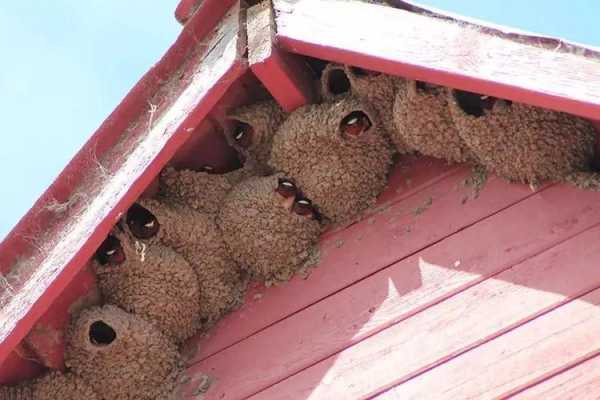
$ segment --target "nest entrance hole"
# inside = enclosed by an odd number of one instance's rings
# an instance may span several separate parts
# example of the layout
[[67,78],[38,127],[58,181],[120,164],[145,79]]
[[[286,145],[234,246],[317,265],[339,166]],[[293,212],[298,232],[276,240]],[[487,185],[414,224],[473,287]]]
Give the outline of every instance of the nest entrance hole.
[[99,320],[94,322],[90,325],[89,332],[89,339],[91,344],[98,347],[102,347],[107,346],[111,344],[116,340],[117,336],[116,331],[109,325],[103,321]]
[[509,105],[513,102],[498,99],[494,97],[471,92],[458,90],[453,90],[453,95],[458,105],[465,114],[478,118],[484,116],[487,111],[491,110],[497,101],[503,101]]
[[341,95],[347,93],[351,90],[351,84],[345,72],[341,69],[334,69],[329,72],[327,79],[327,87],[331,94],[336,95]]

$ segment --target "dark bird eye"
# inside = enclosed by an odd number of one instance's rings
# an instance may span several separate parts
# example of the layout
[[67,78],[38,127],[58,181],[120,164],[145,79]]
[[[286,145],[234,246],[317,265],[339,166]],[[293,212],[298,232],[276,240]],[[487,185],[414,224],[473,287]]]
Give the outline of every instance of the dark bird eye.
[[372,124],[368,116],[364,112],[360,111],[353,111],[343,119],[340,125],[340,129],[344,137],[356,137],[360,136],[371,128]]
[[130,230],[135,237],[141,239],[148,239],[154,236],[158,233],[160,226],[157,219],[150,211],[136,203],[127,211],[126,222]]
[[236,144],[241,147],[246,149],[252,146],[254,139],[254,135],[255,133],[253,128],[249,124],[242,122],[238,122],[238,123],[234,131],[233,138]]
[[292,211],[298,215],[306,217],[312,219],[318,219],[318,215],[316,211],[313,206],[311,201],[307,199],[299,199],[293,204]]
[[123,249],[119,240],[115,236],[109,235],[104,241],[101,245],[96,252],[95,257],[98,262],[102,265],[118,265],[123,263],[126,258]]
[[276,187],[276,192],[282,196],[282,197],[287,198],[295,197],[297,193],[297,189],[294,183],[284,178],[280,178],[282,179],[279,179],[277,189]]

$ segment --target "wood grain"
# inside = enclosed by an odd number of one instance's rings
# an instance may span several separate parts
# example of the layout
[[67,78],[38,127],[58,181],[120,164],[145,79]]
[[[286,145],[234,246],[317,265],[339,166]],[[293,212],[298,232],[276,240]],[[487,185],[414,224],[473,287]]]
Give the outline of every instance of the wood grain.
[[365,399],[406,380],[378,399],[492,399],[599,350],[596,333],[600,326],[600,289],[573,302],[568,301],[600,286],[600,276],[596,268],[600,255],[600,248],[590,245],[597,240],[600,228],[596,227],[434,306],[315,365],[258,394],[250,399],[329,399],[340,398]]
[[139,196],[198,125],[228,88],[246,70],[246,64],[242,57],[245,42],[239,34],[242,20],[239,7],[234,7],[223,20],[202,53],[193,61],[196,72],[189,81],[175,93],[170,92],[174,99],[169,98],[153,117],[153,126],[148,126],[146,114],[139,116],[146,123],[136,126],[140,133],[132,145],[120,157],[118,165],[107,173],[106,179],[88,191],[85,205],[75,218],[69,219],[58,237],[54,237],[35,264],[34,271],[5,304],[0,313],[0,364],[29,331],[34,324],[86,263],[122,214]]
[[552,377],[520,393],[509,398],[516,400],[535,400],[539,399],[550,400],[567,400],[600,399],[600,356],[596,356],[591,359],[586,361]]
[[301,106],[316,102],[317,98],[315,78],[305,61],[299,56],[287,53],[277,48],[273,41],[275,31],[271,5],[269,1],[264,1],[254,6],[249,8],[247,20],[249,61],[251,70],[270,92],[274,98],[286,112],[290,112]]
[[[600,223],[600,194],[579,192],[566,187],[553,187],[448,238],[443,241],[376,274],[205,360],[192,368],[190,372],[201,371],[218,377],[206,399],[231,399],[244,398],[288,377],[346,348],[351,353],[353,345],[474,285],[593,226]],[[522,275],[505,273],[494,279],[502,280],[500,287],[514,288],[523,281]],[[541,273],[529,278],[538,291],[547,283],[539,277],[546,273],[543,267]],[[498,323],[508,323],[514,308],[504,308]],[[426,310],[425,314],[444,321],[447,312]],[[343,393],[325,393],[323,398],[335,398]],[[583,282],[592,275],[593,268],[581,277]],[[454,343],[448,343],[448,352],[456,351]],[[347,380],[360,382],[359,377],[350,375]],[[566,287],[567,294],[560,292],[558,299],[569,294],[570,287]],[[305,393],[292,392],[298,399]],[[496,289],[491,282],[482,286]],[[569,201],[575,196],[580,197],[578,202]],[[475,333],[467,338],[476,341]],[[439,346],[435,351],[442,352],[443,348]],[[527,299],[518,302],[522,306]],[[516,313],[515,318],[519,319],[521,315]]]
[[359,2],[342,2],[334,0],[273,0],[276,16],[277,34],[276,39],[281,48],[293,52],[438,84],[481,93],[597,119],[600,114],[600,60],[515,41],[501,36],[488,34],[474,27],[393,8]]

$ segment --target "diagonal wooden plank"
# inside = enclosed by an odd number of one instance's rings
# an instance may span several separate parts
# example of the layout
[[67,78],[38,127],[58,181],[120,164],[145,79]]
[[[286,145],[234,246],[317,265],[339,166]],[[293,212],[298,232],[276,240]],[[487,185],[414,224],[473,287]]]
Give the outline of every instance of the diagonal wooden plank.
[[274,23],[270,1],[264,1],[248,9],[247,25],[248,29],[248,56],[251,70],[267,89],[286,112],[290,112],[301,106],[317,101],[317,85],[313,74],[308,65],[301,57],[282,51],[276,47],[273,41],[274,37]]
[[[531,256],[539,253],[593,226],[600,223],[600,194],[579,192],[571,188],[553,187],[483,221],[312,306],[234,346],[207,359],[193,367],[190,372],[202,371],[218,378],[208,394],[207,399],[217,398],[230,399],[244,398],[286,378],[415,314]],[[328,393],[332,398],[343,393]],[[514,278],[508,273],[500,277]],[[509,319],[505,314],[502,323]],[[578,202],[571,201],[577,195]],[[302,393],[293,393],[300,398]],[[600,284],[600,273],[596,281]],[[590,268],[586,277],[592,273]],[[468,243],[479,243],[473,246]]]
[[551,400],[569,400],[592,399],[600,399],[600,355],[588,360],[550,378],[522,392],[510,397],[515,400],[534,400],[538,399]]
[[192,364],[271,325],[372,274],[468,226],[533,194],[529,187],[509,184],[493,176],[476,199],[467,200],[474,195],[473,188],[464,185],[464,180],[471,176],[470,170],[462,168],[432,186],[428,186],[400,202],[388,206],[382,206],[379,212],[336,234],[324,238],[319,245],[320,251],[319,267],[311,271],[308,277],[296,277],[286,284],[265,291],[260,288],[250,292],[241,309],[222,320],[210,336],[199,341],[199,352]]
[[493,398],[600,349],[594,334],[600,326],[600,291],[562,307],[568,300],[600,286],[600,274],[596,267],[600,254],[600,248],[592,245],[600,232],[600,228],[596,227],[449,299],[285,380],[256,395],[251,399],[318,399],[341,398],[366,399],[400,383],[379,399],[482,399]]
[[[596,336],[600,326],[600,289],[586,295],[538,318],[533,321],[449,362],[427,372],[377,397],[378,400],[408,399],[491,399],[504,398],[535,382],[553,375],[568,366],[600,354],[600,346]],[[569,282],[573,274],[561,277],[565,282]],[[581,243],[575,251],[580,250],[584,245],[590,248],[589,243]],[[581,266],[577,262],[570,265]]]
[[[231,9],[206,43],[199,45],[195,56],[189,62],[194,74],[180,87],[176,86],[179,77],[174,75],[172,82],[177,91],[162,94],[163,105],[157,109],[150,119],[144,114],[139,115],[139,123],[133,125],[132,130],[137,130],[137,135],[122,135],[131,141],[127,147],[114,148],[115,152],[121,151],[118,162],[102,181],[92,181],[90,177],[77,188],[82,191],[86,190],[86,200],[81,208],[75,208],[62,228],[60,234],[49,238],[42,253],[32,261],[31,272],[4,304],[0,312],[0,364],[10,352],[30,330],[33,325],[91,257],[96,249],[125,210],[134,202],[203,119],[236,79],[243,74],[247,66],[243,53],[245,42],[242,32],[242,14],[238,3]],[[167,92],[169,87],[161,87]]]
[[498,34],[494,35],[468,25],[444,20],[402,10],[361,2],[343,2],[335,0],[273,0],[276,16],[277,34],[276,39],[280,47],[288,51],[435,83],[571,113],[594,119],[600,114],[600,59],[582,56],[558,49],[547,48],[517,41]]

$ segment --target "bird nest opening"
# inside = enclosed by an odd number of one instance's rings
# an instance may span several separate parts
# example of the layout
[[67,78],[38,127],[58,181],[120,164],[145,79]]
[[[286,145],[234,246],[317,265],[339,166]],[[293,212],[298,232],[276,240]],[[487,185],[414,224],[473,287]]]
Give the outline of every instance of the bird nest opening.
[[89,328],[89,340],[92,345],[98,347],[105,347],[110,345],[115,341],[117,337],[117,333],[112,327],[102,320],[99,320],[92,323]]

